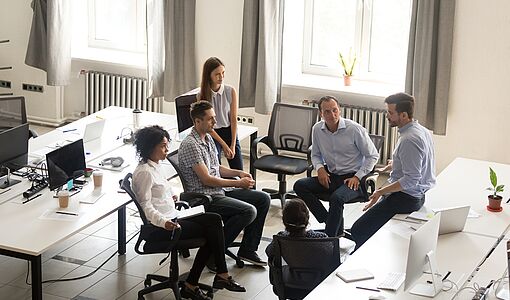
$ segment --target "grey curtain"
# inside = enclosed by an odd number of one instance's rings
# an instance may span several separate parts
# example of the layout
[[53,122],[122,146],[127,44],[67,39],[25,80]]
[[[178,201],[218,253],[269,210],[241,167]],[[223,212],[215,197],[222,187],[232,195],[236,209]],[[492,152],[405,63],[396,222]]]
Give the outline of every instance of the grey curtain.
[[405,87],[406,92],[413,95],[416,99],[415,116],[423,125],[437,134],[446,135],[448,102],[449,94],[453,32],[455,9],[455,0],[414,0],[412,10],[408,56]]
[[280,100],[281,80],[281,67],[283,20],[283,0],[244,0],[241,62],[239,96],[239,107],[254,107],[257,113],[268,114],[272,109],[273,103]]
[[195,52],[195,0],[147,0],[147,40],[149,91],[150,98],[164,96],[166,101],[173,101],[175,97],[191,89],[195,88],[197,84]]
[[33,0],[31,5],[33,10],[33,16],[31,28],[25,60],[25,64],[43,70],[47,72],[47,84],[53,86],[67,85],[70,83],[71,63],[71,38],[72,26],[70,18],[71,16],[71,1],[63,0]]

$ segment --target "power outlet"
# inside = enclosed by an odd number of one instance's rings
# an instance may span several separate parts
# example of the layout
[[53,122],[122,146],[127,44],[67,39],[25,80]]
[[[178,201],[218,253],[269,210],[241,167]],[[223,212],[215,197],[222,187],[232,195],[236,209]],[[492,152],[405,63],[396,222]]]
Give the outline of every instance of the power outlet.
[[10,81],[0,80],[0,87],[3,88],[11,88],[11,83]]
[[254,118],[250,116],[237,115],[237,121],[240,123],[253,125],[254,123]]
[[22,89],[25,90],[34,92],[38,92],[42,93],[44,92],[43,87],[43,86],[31,84],[23,83],[22,85]]

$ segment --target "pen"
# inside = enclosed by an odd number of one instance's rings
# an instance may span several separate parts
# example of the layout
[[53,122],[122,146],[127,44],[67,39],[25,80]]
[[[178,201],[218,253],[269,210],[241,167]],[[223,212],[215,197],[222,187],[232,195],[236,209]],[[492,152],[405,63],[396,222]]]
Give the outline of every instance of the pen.
[[506,202],[506,203],[510,203],[510,197]]
[[69,132],[76,131],[76,129],[69,129],[61,131],[64,133]]
[[33,197],[31,198],[26,199],[28,200],[22,201],[22,204],[24,204],[34,199],[40,197],[38,196],[42,196],[42,194],[38,194]]
[[78,214],[73,212],[57,211],[56,212],[57,214],[61,214],[68,215],[77,216]]
[[5,193],[11,190],[11,188],[9,188],[5,190],[1,192],[0,191],[0,195]]
[[366,287],[356,286],[357,289],[367,290],[369,291],[380,292],[380,290],[378,289],[368,288]]
[[[452,271],[448,271],[442,279],[442,281],[444,281],[450,276],[451,272]],[[428,280],[427,281],[428,284],[432,284],[432,281]]]

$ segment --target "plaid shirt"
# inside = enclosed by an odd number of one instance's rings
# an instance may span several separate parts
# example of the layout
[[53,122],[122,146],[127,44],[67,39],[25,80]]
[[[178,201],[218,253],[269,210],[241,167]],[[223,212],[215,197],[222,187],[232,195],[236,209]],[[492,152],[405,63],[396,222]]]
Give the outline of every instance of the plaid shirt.
[[210,195],[219,194],[224,195],[224,190],[220,187],[211,187],[203,184],[197,174],[193,171],[193,166],[203,163],[207,168],[211,176],[220,177],[219,164],[216,147],[212,137],[207,133],[205,137],[205,141],[202,141],[198,133],[195,128],[192,128],[191,132],[181,143],[178,153],[179,165],[190,192],[196,192]]

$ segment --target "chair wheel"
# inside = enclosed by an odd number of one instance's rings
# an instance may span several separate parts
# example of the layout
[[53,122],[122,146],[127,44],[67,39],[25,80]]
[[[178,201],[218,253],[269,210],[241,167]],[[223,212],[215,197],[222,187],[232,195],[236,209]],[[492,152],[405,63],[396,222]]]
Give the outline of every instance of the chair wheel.
[[214,293],[212,291],[208,291],[206,294],[209,298],[213,299]]
[[243,261],[239,259],[235,261],[237,262],[236,263],[237,267],[242,268],[244,267],[244,261]]
[[[152,283],[150,279],[145,279],[144,282],[144,286],[145,288],[150,287]],[[143,295],[142,298],[143,300]]]

